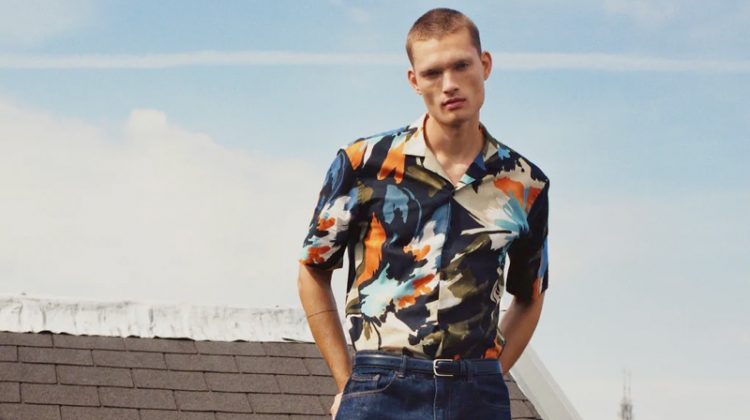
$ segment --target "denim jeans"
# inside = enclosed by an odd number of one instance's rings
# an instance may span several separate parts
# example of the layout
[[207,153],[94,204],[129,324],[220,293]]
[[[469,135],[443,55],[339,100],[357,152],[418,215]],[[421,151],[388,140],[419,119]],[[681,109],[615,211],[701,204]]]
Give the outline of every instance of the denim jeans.
[[420,372],[380,366],[358,366],[355,362],[350,376],[345,386],[335,420],[422,420],[511,420],[509,393],[502,374],[475,374],[468,377],[436,376],[430,373]]

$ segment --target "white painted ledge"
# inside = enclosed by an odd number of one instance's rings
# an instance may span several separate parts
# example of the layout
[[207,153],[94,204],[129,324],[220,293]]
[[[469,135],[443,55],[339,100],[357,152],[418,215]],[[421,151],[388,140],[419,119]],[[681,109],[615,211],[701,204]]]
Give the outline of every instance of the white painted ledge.
[[78,299],[72,300],[19,296],[0,296],[0,330],[16,332],[34,332],[47,331],[77,335],[128,336],[174,338],[189,338],[200,340],[232,341],[236,340],[259,341],[282,341],[286,338],[313,341],[304,313],[301,309],[287,308],[277,308],[257,309],[201,306],[185,304],[160,304],[125,301],[115,302],[87,301]]

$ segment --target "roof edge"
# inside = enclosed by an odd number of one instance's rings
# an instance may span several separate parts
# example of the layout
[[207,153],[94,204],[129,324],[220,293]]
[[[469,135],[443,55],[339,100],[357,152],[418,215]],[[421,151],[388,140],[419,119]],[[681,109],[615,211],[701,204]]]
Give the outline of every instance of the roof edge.
[[235,308],[219,306],[203,306],[181,303],[174,304],[127,301],[102,301],[5,295],[0,295],[0,330],[16,332],[37,332],[46,331],[79,335],[126,336],[173,338],[190,338],[196,340],[233,341],[237,340],[258,341],[282,341],[291,340],[313,341],[303,310],[296,308]]
[[582,418],[568,399],[562,389],[553,378],[530,344],[511,369],[510,373],[522,391],[532,403],[544,420],[582,420]]

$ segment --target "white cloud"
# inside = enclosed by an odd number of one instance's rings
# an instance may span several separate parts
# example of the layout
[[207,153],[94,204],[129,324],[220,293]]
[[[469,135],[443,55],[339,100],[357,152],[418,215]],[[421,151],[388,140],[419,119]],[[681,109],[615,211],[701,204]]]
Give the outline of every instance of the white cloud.
[[195,52],[133,55],[36,55],[0,54],[0,68],[31,69],[149,69],[198,66],[249,66],[272,65],[382,65],[405,64],[406,59],[402,54],[352,53],[313,53],[278,51],[194,51]]
[[370,13],[365,10],[366,9],[355,7],[351,7],[346,11],[350,17],[354,22],[362,24],[369,22],[371,19]]
[[716,45],[721,48],[730,48],[734,46],[740,51],[744,53],[747,49],[746,39],[750,36],[750,3],[743,1],[735,2],[724,3],[719,12],[715,11],[707,11],[705,13],[696,17],[697,22],[688,29],[688,37],[693,43]]
[[250,307],[295,306],[298,301],[296,289],[297,257],[323,177],[322,169],[291,159],[277,159],[223,147],[206,135],[185,130],[169,122],[164,113],[156,110],[134,110],[118,136],[90,124],[30,110],[0,100],[0,237],[0,276],[3,280],[3,293],[115,300],[182,302]]
[[[746,380],[720,379],[720,372],[716,372],[718,377],[709,379],[695,377],[687,368],[683,375],[655,375],[648,372],[634,372],[632,378],[632,399],[634,407],[634,417],[641,420],[700,419],[716,419],[739,420],[745,419],[738,413],[746,413],[748,409]],[[621,373],[613,371],[595,376],[578,375],[566,383],[566,393],[574,401],[585,401],[588,403],[575,405],[584,419],[616,419],[618,406],[623,394]],[[654,355],[654,358],[669,357],[664,355]],[[707,363],[704,359],[693,363]],[[607,373],[611,376],[606,379],[602,379]]]
[[[557,191],[550,200],[560,198],[549,218],[555,230],[555,247],[551,247],[550,266],[558,262],[562,265],[555,269],[555,278],[564,280],[591,279],[596,273],[613,272],[609,281],[633,275],[658,281],[651,284],[652,290],[690,284],[690,293],[713,292],[712,285],[701,281],[710,273],[721,273],[734,276],[741,271],[738,265],[726,265],[726,259],[739,254],[739,249],[750,247],[750,228],[743,223],[750,199],[750,192],[720,186],[710,189],[682,190],[658,193],[647,191],[638,194],[625,194],[621,196],[608,196],[606,192],[599,192],[595,195],[577,195],[575,187],[561,179]],[[712,216],[717,203],[734,203],[723,210],[719,219]],[[683,261],[701,262],[688,266]],[[711,244],[704,247],[695,244]]]
[[677,4],[673,1],[657,0],[606,0],[605,5],[606,11],[613,14],[620,14],[628,17],[643,25],[656,25],[667,21],[674,17],[678,10]]
[[668,72],[750,72],[750,61],[705,60],[674,59],[658,57],[621,54],[587,53],[495,53],[492,67],[509,70],[543,70],[554,69],[577,70],[610,71],[645,71]]
[[[403,66],[408,64],[403,54],[381,53],[308,53],[288,51],[197,51],[193,52],[133,55],[52,55],[0,54],[0,69],[151,69],[202,66],[324,65],[398,65]],[[658,57],[620,54],[588,53],[507,53],[493,53],[495,70],[520,71],[549,70],[620,71],[689,72],[750,72],[750,60],[706,60],[674,59]]]
[[70,31],[88,22],[94,16],[94,3],[89,0],[0,0],[0,44],[26,46],[40,43],[48,39]]
[[371,15],[368,11],[363,8],[351,5],[347,2],[343,0],[329,0],[329,3],[334,6],[343,9],[349,18],[356,23],[361,24],[368,23],[371,19]]

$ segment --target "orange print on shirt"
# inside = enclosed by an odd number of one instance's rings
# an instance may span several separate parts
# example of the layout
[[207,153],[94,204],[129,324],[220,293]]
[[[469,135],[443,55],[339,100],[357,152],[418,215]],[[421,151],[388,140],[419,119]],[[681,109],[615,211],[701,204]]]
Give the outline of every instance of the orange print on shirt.
[[403,248],[405,253],[412,253],[414,256],[415,261],[418,261],[423,260],[430,250],[430,245],[429,244],[425,245],[420,249],[413,249],[411,245],[408,245]]
[[345,151],[352,165],[353,169],[357,169],[362,162],[366,148],[367,144],[365,141],[358,141],[348,146]]
[[502,347],[500,343],[498,343],[495,339],[494,345],[493,347],[487,348],[482,356],[482,358],[493,359],[498,359],[502,351]]
[[[505,177],[503,178],[495,179],[494,183],[495,187],[505,192],[506,194],[514,196],[519,203],[523,203],[523,199],[524,187],[523,183]],[[524,208],[527,213],[542,190],[543,189],[530,187],[528,193],[527,201]]]
[[359,285],[364,281],[372,277],[380,265],[382,257],[382,247],[386,238],[386,234],[382,225],[373,212],[369,229],[364,240],[364,247],[365,247],[363,263],[364,267],[362,271],[355,281],[355,285]]
[[325,262],[325,257],[324,259],[323,254],[327,253],[332,248],[329,246],[324,246],[320,247],[312,247],[308,248],[307,253],[307,258],[302,263],[309,264],[320,264]]
[[422,295],[429,293],[432,289],[428,285],[431,280],[435,277],[434,274],[430,274],[421,278],[414,280],[413,284],[414,290],[411,295],[404,296],[398,300],[398,307],[402,308],[416,303],[416,298]]
[[528,197],[528,202],[526,207],[526,211],[528,212],[538,196],[542,190],[541,188],[537,188],[531,187],[529,188]]
[[404,174],[405,156],[403,150],[406,143],[405,141],[399,145],[390,149],[382,164],[377,177],[379,181],[384,179],[393,172],[395,172],[394,177],[397,184],[401,182]]
[[514,197],[519,203],[523,203],[523,193],[524,187],[523,183],[505,177],[503,178],[495,179],[494,182],[495,187],[501,190],[507,194]]
[[335,218],[326,218],[320,217],[318,221],[317,228],[320,231],[327,231],[328,229],[329,228],[335,224]]

